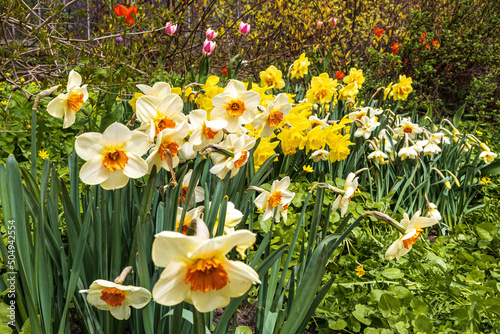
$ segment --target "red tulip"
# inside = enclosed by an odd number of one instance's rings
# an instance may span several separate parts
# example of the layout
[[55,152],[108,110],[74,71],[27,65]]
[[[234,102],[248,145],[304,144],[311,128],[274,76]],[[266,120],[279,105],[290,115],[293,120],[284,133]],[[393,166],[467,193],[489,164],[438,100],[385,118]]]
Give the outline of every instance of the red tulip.
[[137,14],[137,7],[133,7],[133,6],[128,8],[122,5],[117,5],[119,6],[114,7],[114,11],[118,17],[123,16],[127,17],[126,18],[125,20],[131,27],[134,23],[134,19],[131,14]]

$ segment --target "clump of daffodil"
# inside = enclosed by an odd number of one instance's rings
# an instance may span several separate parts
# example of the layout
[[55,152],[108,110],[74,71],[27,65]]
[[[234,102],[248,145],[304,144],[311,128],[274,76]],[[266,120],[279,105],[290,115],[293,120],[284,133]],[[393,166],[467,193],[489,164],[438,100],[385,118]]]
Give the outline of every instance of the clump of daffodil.
[[308,75],[308,68],[310,64],[309,60],[308,59],[305,54],[306,53],[302,53],[298,59],[292,64],[290,71],[291,79],[298,79],[304,77],[307,73]]
[[413,91],[412,85],[411,87],[412,82],[412,78],[408,77],[408,78],[404,75],[400,75],[398,83],[392,86],[392,89],[390,95],[394,100],[403,100],[407,99],[408,95]]
[[68,128],[75,122],[76,114],[81,108],[89,96],[86,85],[81,86],[82,80],[81,76],[76,71],[72,70],[69,74],[67,86],[67,93],[59,95],[50,102],[47,106],[47,112],[51,115],[57,118],[60,118],[64,116],[63,128]]
[[311,85],[310,89],[306,93],[306,99],[313,103],[328,103],[335,99],[336,99],[337,93],[336,89],[338,85],[337,80],[329,77],[328,73],[323,73],[316,77],[313,77],[311,81]]
[[282,77],[282,72],[275,67],[276,66],[271,65],[266,71],[260,71],[261,86],[266,88],[269,89],[275,88],[276,89],[280,89],[284,87],[285,83]]

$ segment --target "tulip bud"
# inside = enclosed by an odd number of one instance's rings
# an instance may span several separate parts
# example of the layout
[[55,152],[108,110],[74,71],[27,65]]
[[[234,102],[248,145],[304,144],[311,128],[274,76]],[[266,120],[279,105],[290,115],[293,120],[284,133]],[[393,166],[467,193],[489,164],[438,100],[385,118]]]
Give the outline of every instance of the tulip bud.
[[318,20],[317,23],[316,28],[319,29],[323,28],[324,24],[324,22]]
[[217,32],[210,28],[206,31],[206,37],[208,40],[212,40],[217,36]]
[[335,26],[339,23],[340,19],[336,18],[332,18],[331,20],[332,26]]
[[171,35],[175,34],[175,33],[177,29],[177,25],[174,25],[169,22],[166,25],[165,30],[167,34]]
[[119,36],[115,38],[115,43],[117,44],[121,44],[123,42],[123,38],[120,36]]
[[214,41],[205,40],[203,44],[202,54],[206,56],[209,56],[214,51],[216,44]]
[[247,23],[241,22],[238,29],[239,29],[239,32],[245,35],[247,35],[249,33],[250,29],[251,26]]

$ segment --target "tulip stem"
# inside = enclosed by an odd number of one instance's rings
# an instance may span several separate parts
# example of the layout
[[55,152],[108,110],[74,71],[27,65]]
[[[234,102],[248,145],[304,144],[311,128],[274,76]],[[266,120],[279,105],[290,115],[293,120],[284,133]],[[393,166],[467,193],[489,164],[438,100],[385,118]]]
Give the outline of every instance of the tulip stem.
[[203,313],[199,312],[196,308],[193,307],[193,316],[194,330],[194,334],[203,334],[207,333],[205,331],[204,317]]

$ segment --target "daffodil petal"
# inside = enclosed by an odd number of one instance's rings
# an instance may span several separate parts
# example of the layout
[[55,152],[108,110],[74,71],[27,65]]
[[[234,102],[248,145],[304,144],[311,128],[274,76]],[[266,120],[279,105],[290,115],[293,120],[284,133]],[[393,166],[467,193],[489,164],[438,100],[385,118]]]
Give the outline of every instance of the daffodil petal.
[[229,288],[229,284],[223,288],[219,290],[211,290],[206,292],[196,291],[192,291],[191,294],[192,302],[195,308],[201,312],[209,312],[217,308],[221,308],[226,306],[230,303]]
[[75,141],[75,150],[79,157],[86,161],[97,155],[104,155],[104,149],[101,143],[102,138],[102,134],[93,132],[88,132],[90,133],[85,133],[77,137]]
[[230,297],[238,297],[244,294],[251,288],[254,283],[260,283],[259,277],[255,270],[243,262],[224,260],[224,267],[227,273],[230,280],[229,286],[229,290]]
[[151,294],[147,289],[141,288],[139,287],[137,291],[133,291],[126,293],[126,299],[127,303],[137,309],[141,309],[149,303],[151,299]]
[[115,171],[110,173],[108,178],[100,184],[103,189],[110,190],[118,189],[123,187],[128,183],[129,179],[123,172],[122,170],[117,170]]
[[237,230],[234,234],[209,239],[204,242],[198,247],[193,251],[190,257],[195,260],[199,256],[203,258],[210,258],[224,256],[236,246],[249,248],[256,240],[255,234],[254,234],[247,230]]
[[123,169],[123,174],[127,176],[129,178],[135,179],[139,178],[143,176],[147,173],[148,169],[148,164],[138,155],[134,153],[128,151],[127,155],[128,159],[127,163]]
[[156,266],[161,267],[167,267],[171,261],[176,259],[183,258],[181,259],[187,258],[189,253],[193,252],[200,243],[202,243],[202,239],[194,237],[188,237],[179,233],[170,231],[165,231],[156,235],[156,237],[153,243],[152,252],[152,259]]
[[114,317],[119,320],[126,320],[130,317],[131,311],[130,307],[128,305],[124,304],[120,305],[122,306],[111,307],[110,311],[113,316]]
[[67,101],[60,98],[62,96],[60,95],[59,95],[50,102],[47,106],[47,112],[52,116],[58,118],[64,117],[65,107],[67,105]]
[[104,131],[102,140],[102,144],[104,147],[115,148],[123,148],[126,142],[130,140],[132,136],[130,130],[124,125],[120,123],[113,123]]
[[[155,301],[160,304],[168,306],[172,306],[178,304],[184,300],[185,300],[189,293],[189,285],[185,283],[184,278],[186,274],[186,264],[180,260],[169,261],[168,266],[164,269],[159,279],[153,288],[152,294]],[[155,260],[155,264],[158,265],[158,264]]]
[[110,172],[102,163],[102,156],[95,155],[86,162],[82,167],[79,174],[81,180],[85,183],[91,185],[95,185],[99,184],[103,182],[110,177]]

